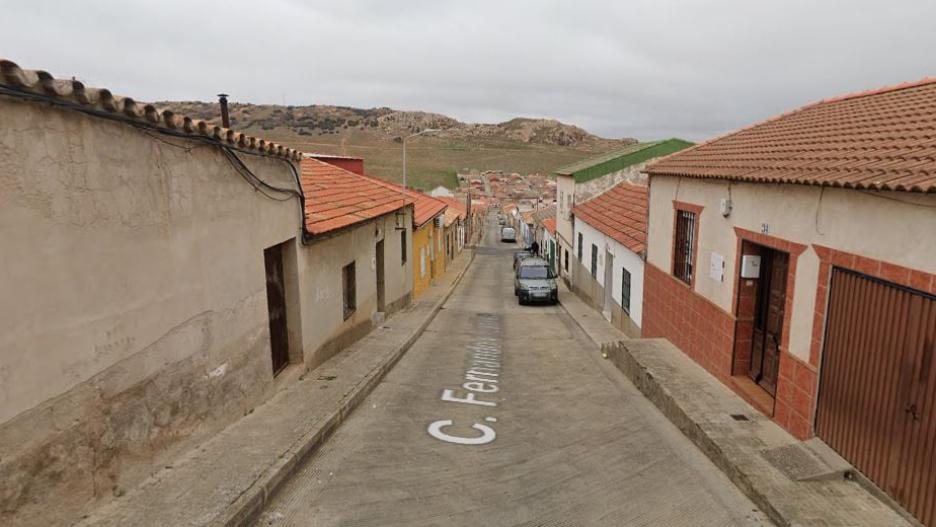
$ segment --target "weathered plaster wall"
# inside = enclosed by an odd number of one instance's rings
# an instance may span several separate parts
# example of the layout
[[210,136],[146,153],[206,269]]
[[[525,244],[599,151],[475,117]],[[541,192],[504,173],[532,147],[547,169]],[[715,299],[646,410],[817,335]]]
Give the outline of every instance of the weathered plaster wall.
[[[299,207],[295,201],[277,202],[265,199],[246,183],[214,148],[179,139],[161,137],[161,142],[132,127],[70,112],[0,98],[0,269],[0,450],[0,523],[47,525],[75,518],[94,501],[120,492],[162,467],[172,455],[236,419],[270,394],[272,382],[265,289],[264,248],[300,235]],[[284,160],[241,155],[259,177],[279,186],[296,186]]]
[[579,204],[606,191],[612,187],[622,182],[627,181],[634,183],[645,184],[647,177],[642,172],[648,162],[644,162],[629,166],[620,170],[606,174],[584,182],[575,183],[575,203]]
[[[852,190],[794,185],[735,183],[730,185],[733,210],[727,219],[718,212],[720,199],[729,198],[729,183],[721,181],[656,176],[651,179],[648,262],[667,272],[672,266],[673,200],[705,206],[699,218],[700,223],[695,290],[727,313],[735,312],[732,297],[737,274],[736,261],[738,240],[733,227],[759,232],[765,224],[769,235],[805,245],[816,244],[936,274],[936,243],[932,243],[936,229],[936,196],[891,192],[864,192]],[[804,361],[809,360],[820,259],[813,249],[808,249],[798,257],[795,278],[789,352]],[[712,252],[725,256],[725,279],[719,282],[708,277]]]
[[[558,201],[556,226],[560,257],[564,258],[563,254],[566,250],[570,253],[569,258],[571,267],[571,260],[574,258],[573,247],[575,243],[571,212],[574,197],[575,187],[574,178],[570,176],[557,175],[557,195]],[[563,270],[561,275],[568,276],[567,272]]]
[[[314,368],[345,347],[372,330],[377,309],[377,272],[376,243],[384,239],[385,300],[389,313],[408,304],[412,285],[412,257],[403,262],[400,235],[396,228],[395,214],[388,214],[373,221],[351,228],[332,237],[313,242],[300,250],[299,272],[302,304],[302,328],[305,368]],[[348,319],[344,319],[343,305],[342,268],[355,261],[356,287],[356,310]],[[411,225],[412,207],[406,209],[405,225]],[[408,242],[411,235],[407,227]]]

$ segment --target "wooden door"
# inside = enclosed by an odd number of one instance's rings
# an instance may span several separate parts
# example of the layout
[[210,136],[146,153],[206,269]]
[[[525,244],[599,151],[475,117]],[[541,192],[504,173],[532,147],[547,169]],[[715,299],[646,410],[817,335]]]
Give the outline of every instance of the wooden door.
[[926,525],[936,525],[936,372],[932,362],[936,344],[936,297],[848,270],[836,268],[832,272],[818,396],[816,427],[818,436]]
[[758,279],[756,305],[749,376],[772,395],[776,395],[776,387],[779,371],[780,344],[782,340],[782,333],[786,296],[786,283],[788,267],[788,254],[779,251],[765,250],[762,257],[761,275]]
[[271,354],[273,374],[277,374],[287,366],[289,360],[288,337],[285,291],[283,265],[283,258],[282,243],[264,250],[264,255],[269,326],[271,346]]
[[384,312],[386,308],[385,303],[385,279],[384,256],[384,240],[379,240],[376,245],[376,258],[376,278],[377,300],[377,311]]

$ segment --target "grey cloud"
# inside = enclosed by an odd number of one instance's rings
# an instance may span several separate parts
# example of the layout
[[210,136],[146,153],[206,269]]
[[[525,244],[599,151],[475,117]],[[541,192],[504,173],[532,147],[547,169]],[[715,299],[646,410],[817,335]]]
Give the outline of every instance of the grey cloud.
[[828,96],[936,75],[935,3],[930,0],[874,1],[860,0],[580,1],[335,1],[291,0],[208,2],[184,1],[137,2],[100,0],[87,2],[18,2],[5,6],[5,29],[0,35],[0,54],[30,68],[42,68],[145,100],[209,99],[223,89],[236,100],[260,103],[335,104],[434,111],[469,121],[498,121],[521,115],[559,118],[606,136],[651,138],[677,136],[700,140]]

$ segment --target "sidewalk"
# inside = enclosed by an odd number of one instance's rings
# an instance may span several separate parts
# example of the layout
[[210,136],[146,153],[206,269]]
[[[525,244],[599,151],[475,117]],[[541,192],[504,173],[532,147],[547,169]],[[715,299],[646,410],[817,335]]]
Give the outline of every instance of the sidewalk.
[[817,438],[801,443],[722,384],[665,339],[629,339],[613,327],[575,295],[562,286],[559,299],[564,309],[601,348],[603,354],[634,382],[638,389],[735,483],[776,525],[789,526],[895,527],[914,525],[852,479],[853,468]]
[[246,417],[241,419],[125,495],[97,510],[81,522],[79,526],[224,526],[245,525],[258,513],[276,490],[328,437],[374,388],[427,327],[469,267],[475,252],[466,248],[442,278],[409,307],[384,322],[365,337],[281,391]]

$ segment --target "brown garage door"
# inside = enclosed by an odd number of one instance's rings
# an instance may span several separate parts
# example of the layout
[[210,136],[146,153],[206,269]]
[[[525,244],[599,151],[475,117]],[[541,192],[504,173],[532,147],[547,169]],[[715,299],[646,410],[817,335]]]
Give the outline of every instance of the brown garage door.
[[936,298],[921,292],[905,288],[850,271],[837,268],[833,270],[818,400],[817,431],[821,438],[928,526],[936,524],[936,398],[936,374],[932,365],[936,332]]

